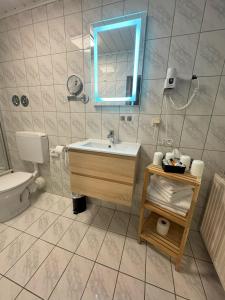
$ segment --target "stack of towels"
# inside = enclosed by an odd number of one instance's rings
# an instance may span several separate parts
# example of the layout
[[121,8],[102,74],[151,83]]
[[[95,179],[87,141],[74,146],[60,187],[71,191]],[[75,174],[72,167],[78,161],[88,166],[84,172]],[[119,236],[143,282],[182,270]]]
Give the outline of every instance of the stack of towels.
[[147,189],[147,200],[148,200],[162,207],[184,216],[185,216],[190,207],[192,199],[192,195],[193,191],[191,186],[170,180],[156,175],[152,175],[150,183]]

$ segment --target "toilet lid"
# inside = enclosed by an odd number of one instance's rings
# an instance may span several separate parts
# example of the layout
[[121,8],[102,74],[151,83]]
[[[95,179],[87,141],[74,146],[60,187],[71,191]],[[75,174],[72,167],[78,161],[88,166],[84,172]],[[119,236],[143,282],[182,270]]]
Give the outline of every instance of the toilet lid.
[[18,186],[19,186],[26,182],[31,178],[32,178],[32,173],[24,172],[14,172],[16,173],[11,173],[1,176],[0,177],[0,192],[5,192],[15,188]]

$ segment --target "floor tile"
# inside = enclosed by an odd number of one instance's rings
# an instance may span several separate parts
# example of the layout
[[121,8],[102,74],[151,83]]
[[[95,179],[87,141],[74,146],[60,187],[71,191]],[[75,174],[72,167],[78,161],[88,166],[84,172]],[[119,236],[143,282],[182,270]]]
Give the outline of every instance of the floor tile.
[[39,267],[49,254],[53,248],[53,245],[51,245],[43,241],[39,240],[37,240],[32,246],[23,256],[6,274],[6,276],[22,286],[24,286],[30,279]]
[[1,232],[0,235],[0,251],[1,251],[6,247],[22,233],[22,232],[13,228],[7,227],[7,229]]
[[115,291],[114,300],[140,300],[144,300],[144,282],[124,274],[120,273],[119,273],[118,277]]
[[147,251],[146,270],[146,282],[150,283],[171,292],[174,292],[174,287],[172,273],[172,269],[170,259],[169,257],[165,256],[156,249],[152,247],[148,246],[147,247]]
[[206,299],[200,278],[198,272],[194,259],[190,257],[186,256],[184,256],[182,260],[180,271],[176,271],[174,265],[173,266],[173,273],[175,288],[175,293],[180,296],[191,299],[192,300],[201,300]]
[[22,213],[16,217],[5,223],[8,225],[20,230],[24,231],[41,216],[44,212],[44,211],[34,207],[30,207]]
[[39,300],[41,299],[30,292],[24,289],[23,289],[21,293],[20,293],[16,299],[17,300]]
[[59,196],[54,194],[50,194],[50,193],[45,192],[41,194],[40,194],[34,202],[33,200],[33,206],[44,210],[47,210],[52,206],[59,200]]
[[62,214],[68,207],[71,203],[72,200],[68,198],[64,197],[59,197],[58,201],[57,201],[53,203],[48,207],[48,211],[58,214]]
[[138,235],[139,218],[138,216],[132,215],[130,219],[128,227],[127,236],[133,238],[137,239]]
[[104,230],[97,228],[91,226],[88,230],[81,243],[76,252],[76,253],[80,255],[88,258],[94,260],[96,259],[101,246],[106,233]]
[[44,262],[28,283],[26,286],[27,289],[33,292],[39,296],[45,299],[49,297],[53,289],[57,283],[57,282],[65,269],[72,255],[69,252],[57,247],[55,247],[51,253]]
[[200,259],[208,261],[211,261],[210,257],[202,239],[200,232],[194,231],[190,231],[189,238],[192,250],[193,250],[194,257]]
[[50,226],[58,217],[58,215],[47,211],[45,213],[26,230],[26,232],[36,237],[40,237]]
[[1,291],[0,295],[0,299],[3,300],[14,300],[17,295],[19,294],[22,289],[21,287],[9,280],[3,277],[0,280],[0,291]]
[[65,233],[57,245],[61,247],[70,251],[75,252],[77,248],[82,240],[89,227],[90,226],[84,223],[74,221],[72,224]]
[[145,300],[176,300],[175,295],[164,290],[158,288],[149,284],[146,284],[146,287]]
[[105,265],[115,269],[118,269],[119,267],[123,249],[125,240],[125,237],[122,236],[115,233],[109,232],[108,231],[105,237],[105,238],[98,256],[97,261],[98,262]]
[[87,210],[83,212],[78,214],[76,220],[84,223],[91,224],[99,209],[99,206],[97,206],[93,204],[89,204],[87,207]]
[[0,272],[1,274],[5,274],[18,260],[31,246],[36,240],[36,238],[31,236],[24,233],[20,236],[12,243],[0,253]]
[[126,235],[130,216],[129,214],[123,212],[115,211],[115,214],[114,214],[111,222],[109,228],[110,231],[120,234]]
[[64,212],[63,215],[65,217],[70,218],[74,220],[77,218],[77,214],[74,214],[73,211],[73,204],[71,203]]
[[63,217],[59,217],[49,228],[41,237],[41,239],[51,243],[53,244],[57,244],[58,242],[62,237],[73,221],[67,218]]
[[82,257],[75,255],[72,259],[64,273],[53,292],[50,298],[50,300],[63,300],[61,299],[70,300],[76,300],[80,299],[82,295],[89,277],[93,267],[94,263],[94,262],[91,261]]
[[99,299],[103,299],[105,300],[112,299],[117,277],[117,272],[104,266],[98,265],[100,264],[95,264],[94,268],[92,272],[86,288],[83,295],[82,300]]
[[107,229],[110,223],[114,213],[114,210],[108,208],[102,207],[101,207],[95,217],[93,221],[92,225],[98,227],[105,229]]
[[184,255],[187,255],[193,257],[193,254],[189,240],[187,240],[186,245],[184,251]]
[[197,260],[197,265],[204,288],[208,300],[224,300],[225,298],[225,292],[221,284],[215,269],[212,263]]
[[143,242],[143,244],[139,244],[135,239],[127,238],[126,239],[122,259],[120,267],[120,271],[128,274],[142,280],[145,280],[145,264],[146,250],[146,246]]

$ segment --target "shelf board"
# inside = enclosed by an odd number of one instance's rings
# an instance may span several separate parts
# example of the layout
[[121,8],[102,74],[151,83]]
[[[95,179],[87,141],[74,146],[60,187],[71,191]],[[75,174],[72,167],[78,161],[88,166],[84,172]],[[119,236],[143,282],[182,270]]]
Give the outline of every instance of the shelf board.
[[159,215],[164,217],[176,223],[177,223],[182,226],[185,227],[187,223],[187,219],[186,216],[182,216],[164,208],[148,200],[147,199],[144,203],[144,207],[149,210],[158,214]]
[[181,226],[173,222],[171,222],[169,230],[167,236],[163,236],[159,235],[156,231],[157,220],[161,215],[158,214],[154,212],[151,212],[150,216],[145,220],[142,230],[141,234],[141,238],[148,241],[149,242],[159,248],[163,251],[170,254],[171,256],[175,257],[179,254],[181,241],[183,236],[184,228]]
[[182,182],[190,185],[197,186],[201,184],[201,181],[197,177],[190,174],[191,173],[186,172],[183,174],[173,173],[169,172],[165,172],[162,168],[162,167],[151,164],[145,169],[147,169],[149,173],[155,174],[173,180]]

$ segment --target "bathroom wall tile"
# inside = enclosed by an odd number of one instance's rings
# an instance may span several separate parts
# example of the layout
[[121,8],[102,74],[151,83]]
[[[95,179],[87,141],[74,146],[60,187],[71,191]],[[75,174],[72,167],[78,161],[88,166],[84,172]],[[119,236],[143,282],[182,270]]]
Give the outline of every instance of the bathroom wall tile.
[[54,89],[52,85],[48,85],[50,86],[41,86],[41,95],[43,103],[43,108],[45,112],[50,111],[56,111],[55,97],[54,93]]
[[36,56],[36,47],[35,42],[33,25],[27,25],[29,26],[21,27],[20,30],[22,43],[23,47],[23,51],[24,55],[25,58],[32,57]]
[[204,9],[206,0],[199,0],[195,1],[191,0],[192,1],[187,1],[181,0],[183,1],[178,1],[176,4],[176,9],[174,19],[173,30],[172,34],[175,35],[180,35],[194,33],[200,32],[200,30]]
[[59,112],[69,112],[70,108],[69,101],[68,103],[67,97],[67,93],[68,93],[65,85],[54,85],[55,98],[56,102],[56,110]]
[[82,0],[82,8],[83,10],[87,10],[95,8],[101,6],[102,2],[102,0]]
[[141,0],[137,2],[138,1],[132,0],[125,0],[124,3],[124,14],[127,14],[137,12],[146,11],[148,8],[148,0]]
[[204,150],[202,158],[205,164],[205,169],[203,174],[203,178],[208,180],[209,181],[211,180],[215,173],[222,175],[224,174],[225,162],[225,152],[217,151],[210,151]]
[[57,247],[56,246],[51,253],[35,274],[29,282],[26,287],[29,290],[33,292],[37,295],[45,299],[49,297],[52,291],[57,283],[70,260],[72,255],[68,252]]
[[142,86],[140,113],[159,114],[161,113],[161,109],[163,96],[163,88],[164,80],[144,80]]
[[4,299],[15,299],[18,294],[19,294],[22,289],[20,286],[14,283],[6,278],[2,277],[0,280],[1,297]]
[[6,276],[15,282],[23,286],[27,283],[36,271],[52,250],[53,246],[47,243],[40,240],[37,240],[32,246],[18,262],[11,268],[9,272],[6,273]]
[[104,266],[98,265],[100,264],[95,264],[87,285],[87,286],[82,297],[82,299],[86,300],[91,299],[94,297],[105,299],[107,300],[112,299],[115,285],[116,284],[117,272]]
[[213,112],[214,115],[225,115],[225,76],[222,76],[221,79],[219,86],[219,89],[216,98],[216,100]]
[[37,239],[33,237],[24,233],[20,236],[12,243],[0,253],[0,269],[1,274],[5,274],[18,260],[31,246],[35,241]]
[[41,22],[41,21],[45,21],[47,19],[47,15],[46,6],[44,5],[42,6],[40,6],[36,8],[32,9],[32,18],[34,23]]
[[4,32],[7,31],[7,25],[6,18],[2,18],[0,21],[0,32]]
[[34,31],[36,43],[37,53],[37,55],[45,55],[50,54],[50,43],[49,38],[48,23],[46,22],[42,22],[40,23],[34,24]]
[[183,128],[180,145],[182,147],[187,147],[199,149],[203,149],[206,138],[206,136],[208,129],[210,118],[211,117],[205,116],[186,116],[184,122]]
[[13,62],[14,68],[14,73],[17,86],[25,86],[27,85],[27,81],[26,74],[25,64],[24,60],[17,60]]
[[182,262],[181,268],[182,268],[180,272],[175,271],[174,265],[173,267],[173,272],[175,288],[176,294],[182,296],[186,298],[197,299],[206,299],[202,285],[198,272],[194,259],[190,257],[186,256],[184,256]]
[[119,1],[121,2],[113,3],[108,5],[104,5],[102,8],[102,18],[104,19],[111,18],[119,16],[122,16],[123,14],[123,1]]
[[126,298],[132,300],[138,299],[143,300],[144,298],[144,284],[143,282],[131,277],[121,273],[119,273],[116,286],[115,292],[114,299],[118,300],[121,299],[121,294],[126,300]]
[[94,227],[91,226],[88,230],[81,243],[76,252],[77,254],[90,259],[93,260],[95,260],[96,259],[100,249],[106,233],[104,230]]
[[198,34],[191,34],[193,35],[178,36],[171,39],[170,53],[169,58],[168,65],[171,66],[175,67],[177,72],[178,76],[185,79],[190,79],[192,75],[192,71],[193,69],[196,51],[197,47],[198,39]]
[[85,138],[85,114],[83,113],[71,113],[71,133],[72,137],[81,138]]
[[146,249],[146,245],[144,244],[138,244],[136,240],[128,238],[126,238],[125,245],[122,258],[120,267],[120,271],[132,276],[141,280],[145,280],[145,265]]
[[102,138],[105,139],[106,139],[108,134],[111,129],[112,131],[113,129],[116,140],[118,140],[119,130],[119,114],[103,113],[102,116]]
[[30,10],[26,10],[18,14],[19,26],[21,27],[32,24],[32,11]]
[[225,137],[223,132],[225,124],[225,120],[223,116],[212,116],[210,124],[206,142],[205,149],[210,150],[217,150],[224,151],[225,147]]
[[158,288],[154,286],[147,284],[146,283],[145,298],[146,300],[157,299],[162,299],[175,300],[179,298],[177,298],[175,299],[175,295],[164,290]]
[[82,29],[82,14],[79,12],[77,13],[66,16],[65,17],[65,22],[66,42],[66,46],[67,50],[79,50],[83,48]]
[[170,36],[171,34],[173,19],[175,5],[175,1],[174,0],[170,0],[166,2],[162,0],[155,2],[154,0],[150,0],[149,3],[148,12],[147,33],[147,39],[159,38],[166,37]]
[[[218,89],[219,82],[220,78],[218,77],[200,77],[199,80],[200,87],[199,91],[194,99],[192,104],[191,106],[187,108],[187,114],[192,115],[211,115],[212,113],[213,108]],[[191,86],[190,96],[193,92],[194,87],[195,88],[197,84],[196,82],[192,82],[192,88]]]
[[32,111],[43,111],[43,105],[42,100],[41,91],[39,86],[35,86],[37,87],[29,87],[29,98]]
[[33,130],[33,126],[32,115],[28,112],[22,112],[20,113],[21,125],[24,131],[28,131],[31,130],[31,131]]
[[65,43],[65,33],[64,22],[64,18],[60,17],[61,18],[58,18],[51,20],[48,22],[49,26],[50,43],[51,47],[51,53],[56,53],[65,52],[66,48]]
[[83,238],[87,231],[89,226],[87,224],[79,222],[74,221],[72,224],[65,233],[60,240],[57,245],[60,247],[72,252],[75,252],[80,244]]
[[86,113],[86,137],[89,138],[101,138],[101,114],[99,113]]
[[38,65],[39,69],[40,83],[43,85],[49,85],[53,84],[53,80],[52,65],[51,57],[49,54],[48,56],[44,56],[38,57]]
[[81,4],[82,0],[63,0],[64,6],[64,14],[66,15],[81,11]]
[[168,38],[161,38],[163,39],[150,40],[146,41],[146,45],[144,61],[144,73],[143,75],[144,79],[157,79],[164,78],[166,74],[168,56],[168,52],[170,39]]
[[107,233],[103,243],[97,259],[97,262],[104,265],[112,268],[118,270],[122,254],[125,238],[120,235],[114,233],[108,232]]
[[5,230],[1,231],[0,236],[0,251],[2,251],[4,249],[20,235],[21,235],[21,231],[17,230],[13,228],[8,227],[4,225]]
[[57,135],[57,124],[56,113],[54,112],[44,112],[45,126],[46,133],[50,135]]
[[223,1],[221,0],[212,1],[214,0],[208,0],[206,3],[204,18],[203,17],[202,31],[207,31],[219,29],[224,29],[225,27],[225,20],[223,12],[225,8],[225,5]]
[[53,72],[54,84],[65,84],[67,79],[67,67],[66,54],[64,53],[60,53],[62,54],[56,54],[52,56],[52,57]]
[[[14,29],[16,30],[9,31],[8,34],[8,44],[9,48],[8,49],[8,53],[3,54],[6,58],[10,56],[11,53],[13,59],[22,59],[23,57],[23,50],[22,46],[21,35],[19,29]],[[7,39],[5,39],[5,46],[4,43],[1,47],[1,48],[6,47],[5,49],[7,49]]]
[[196,60],[195,64],[194,73],[198,74],[198,76],[208,76],[219,75],[222,73],[223,63],[225,58],[225,54],[223,50],[225,46],[225,31],[221,30],[222,31],[218,31],[201,33],[200,38],[199,44],[197,52]]
[[205,262],[197,260],[196,261],[197,265],[200,275],[204,288],[206,295],[208,299],[212,299],[214,298],[220,300],[224,299],[225,295],[225,293],[217,274],[212,263]]
[[72,259],[68,266],[57,285],[52,294],[50,298],[52,300],[69,299],[67,300],[80,299],[82,295],[91,272],[93,267],[93,262],[84,258],[75,255]]
[[28,233],[36,237],[40,237],[50,226],[56,219],[59,216],[55,214],[50,212],[46,212],[42,214],[39,219],[32,224],[26,231]]
[[143,144],[153,144],[153,145],[157,143],[158,131],[158,126],[154,126],[152,123],[154,117],[159,117],[160,119],[160,116],[155,116],[142,114],[139,118],[138,135],[138,142],[142,143]]
[[70,137],[71,135],[71,127],[70,114],[68,113],[57,113],[57,117],[58,131],[58,136],[65,136]]
[[16,85],[16,81],[14,71],[14,66],[12,62],[4,62],[6,63],[2,63],[2,70],[4,78],[5,86],[8,87],[15,87]]
[[89,34],[90,28],[90,24],[101,20],[101,8],[94,8],[96,9],[91,9],[83,12],[83,31],[84,39],[86,35]]
[[[137,114],[133,114],[132,117],[132,121],[121,121],[120,119],[119,130],[119,140],[122,141],[132,142],[136,142],[137,138],[138,125],[139,117]],[[127,117],[127,115],[124,116]]]
[[1,41],[0,48],[0,60],[1,62],[11,59],[11,55],[10,48],[9,38],[6,32],[5,33],[1,33],[0,36],[0,43]]
[[147,282],[171,292],[174,292],[173,278],[172,273],[170,258],[167,257],[160,253],[155,249],[151,247],[148,246],[147,249],[146,273],[146,280]]
[[37,58],[28,58],[30,59],[25,59],[25,63],[27,76],[27,81],[29,86],[35,86],[40,84],[40,82],[38,66]]
[[63,0],[58,0],[54,2],[47,5],[47,15],[48,19],[51,19],[56,18],[62,16],[63,16]]
[[76,52],[71,52],[67,53],[67,58],[68,72],[68,76],[75,74],[81,77],[83,77],[83,51],[74,51]]

